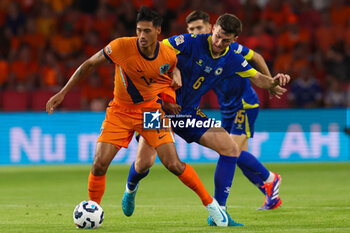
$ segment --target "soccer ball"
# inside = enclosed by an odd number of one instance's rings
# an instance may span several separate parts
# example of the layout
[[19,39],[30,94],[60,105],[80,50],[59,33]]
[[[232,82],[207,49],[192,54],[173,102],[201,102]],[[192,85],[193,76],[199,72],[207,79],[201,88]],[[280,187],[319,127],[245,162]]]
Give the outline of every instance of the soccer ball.
[[101,206],[97,203],[93,201],[89,200],[90,201],[83,201],[76,206],[73,213],[73,218],[74,222],[77,227],[86,229],[97,228],[101,226],[104,219],[104,212]]

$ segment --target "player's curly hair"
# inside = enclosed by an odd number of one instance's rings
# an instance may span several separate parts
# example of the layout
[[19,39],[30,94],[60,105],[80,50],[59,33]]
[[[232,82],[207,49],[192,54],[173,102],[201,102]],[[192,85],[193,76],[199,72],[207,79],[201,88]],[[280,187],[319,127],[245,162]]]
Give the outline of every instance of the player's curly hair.
[[216,24],[216,25],[221,27],[226,33],[230,34],[232,33],[236,35],[234,36],[238,36],[242,31],[242,24],[239,18],[232,14],[224,13],[226,14],[222,15],[217,19]]
[[162,22],[162,17],[156,12],[152,10],[145,6],[141,6],[139,11],[137,15],[136,22],[137,23],[141,21],[152,21],[153,25],[154,26],[156,27],[161,26]]

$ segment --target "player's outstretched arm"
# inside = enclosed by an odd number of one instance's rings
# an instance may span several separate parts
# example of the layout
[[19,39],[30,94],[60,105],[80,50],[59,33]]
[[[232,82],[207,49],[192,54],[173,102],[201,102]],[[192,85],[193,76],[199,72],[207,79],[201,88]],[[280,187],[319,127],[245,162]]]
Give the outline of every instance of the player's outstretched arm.
[[272,76],[267,65],[265,60],[262,55],[254,51],[252,58],[248,61],[249,63],[252,62],[254,67],[260,72],[265,75],[269,76],[270,77]]
[[[270,77],[272,76],[270,72],[266,62],[262,55],[254,51],[252,58],[248,62],[253,64],[254,67],[263,74]],[[280,99],[283,94],[287,92],[287,89],[278,85],[274,87],[273,87],[268,90],[270,98],[275,97],[278,99]]]
[[103,53],[103,50],[101,50],[88,59],[81,65],[78,68],[70,78],[69,80],[63,88],[55,95],[49,99],[46,105],[46,111],[50,114],[54,113],[53,112],[57,107],[63,100],[66,94],[82,79],[85,75],[89,73],[97,66],[107,61]]
[[267,89],[269,89],[279,85],[282,87],[286,85],[290,81],[290,77],[289,75],[280,73],[273,77],[271,77],[264,75],[259,72],[258,72],[252,77],[250,77],[250,79],[254,84],[260,88]]

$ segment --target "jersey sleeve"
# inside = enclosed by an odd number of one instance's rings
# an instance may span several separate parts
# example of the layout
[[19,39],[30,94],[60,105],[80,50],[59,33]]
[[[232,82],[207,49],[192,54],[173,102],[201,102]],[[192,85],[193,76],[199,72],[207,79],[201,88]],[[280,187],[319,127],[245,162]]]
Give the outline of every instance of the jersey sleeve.
[[248,78],[252,77],[257,74],[258,71],[251,66],[247,61],[241,54],[235,53],[229,64],[231,68],[231,74],[235,74],[243,78],[249,77]]
[[120,39],[116,39],[112,41],[108,44],[108,45],[104,47],[103,52],[104,56],[112,63],[117,64],[119,63],[119,57],[116,55],[119,54],[123,54],[120,52],[126,48],[123,48],[122,43]]
[[235,52],[241,54],[245,59],[249,61],[250,60],[252,59],[254,52],[254,51],[236,42],[234,43],[233,44],[233,45]]
[[181,35],[175,36],[163,40],[163,43],[173,48],[176,53],[176,54],[185,53],[191,53],[191,44],[196,35],[192,34],[185,34]]

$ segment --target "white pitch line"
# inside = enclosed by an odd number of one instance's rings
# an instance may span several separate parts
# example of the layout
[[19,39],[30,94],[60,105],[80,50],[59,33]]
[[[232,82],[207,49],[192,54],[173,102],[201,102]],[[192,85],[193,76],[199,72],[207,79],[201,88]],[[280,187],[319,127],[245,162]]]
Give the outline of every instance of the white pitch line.
[[[339,207],[321,206],[323,207],[317,206],[282,206],[279,208],[284,209],[311,209],[326,210],[330,210],[334,209],[335,210],[339,209],[344,210],[350,210],[350,206]],[[44,208],[58,206],[55,204],[51,204],[39,205],[41,204],[35,205],[37,204],[29,205],[8,204],[0,204],[0,207],[15,208],[29,208],[33,207],[40,208]],[[171,208],[171,206],[153,205],[136,205],[137,208]],[[229,205],[231,206],[227,206],[231,209],[250,209],[250,208],[254,209],[256,207],[248,206],[239,206]],[[200,207],[200,205],[185,205],[182,207],[189,208],[193,208]],[[108,207],[119,208],[122,206],[120,205],[115,205],[111,204],[113,205],[107,205]],[[67,204],[60,204],[60,206],[64,206],[66,207],[71,206],[73,205]],[[176,207],[174,206],[174,208],[178,208]]]

